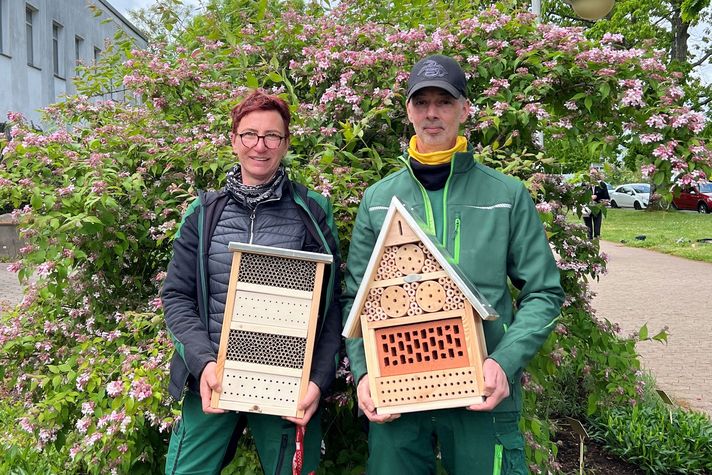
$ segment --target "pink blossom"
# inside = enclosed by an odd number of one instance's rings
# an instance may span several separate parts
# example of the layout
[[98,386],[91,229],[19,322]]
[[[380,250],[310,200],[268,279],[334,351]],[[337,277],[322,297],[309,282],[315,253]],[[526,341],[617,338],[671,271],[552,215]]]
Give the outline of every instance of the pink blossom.
[[20,261],[11,263],[7,266],[7,270],[8,272],[17,273],[22,267],[22,265]]
[[643,178],[647,178],[654,174],[656,170],[656,166],[653,164],[647,164],[649,165],[645,165],[641,166],[641,171]]
[[652,133],[650,134],[641,134],[639,138],[641,144],[647,144],[660,141],[663,140],[663,135],[659,133]]
[[540,202],[536,204],[536,208],[539,213],[544,213],[551,212],[553,208],[552,207],[550,203],[546,202]]
[[76,444],[70,448],[69,453],[71,459],[74,460],[78,454],[81,450],[81,448],[80,444]]
[[603,35],[603,36],[601,40],[601,43],[621,43],[625,40],[624,39],[623,35],[618,33],[612,33],[608,32]]
[[107,384],[107,394],[111,397],[115,397],[120,395],[123,393],[124,389],[123,383],[119,380],[111,382]]
[[65,188],[61,188],[57,189],[57,192],[58,196],[66,196],[72,194],[75,188],[75,186],[70,184],[70,185]]
[[19,112],[9,111],[7,114],[7,118],[9,122],[15,123],[17,124],[21,123],[25,121],[23,114]]
[[[76,382],[76,386],[77,390],[82,391],[85,389],[86,384],[89,380],[90,374],[86,372],[85,372],[77,378]],[[86,404],[88,403],[83,403]]]
[[55,263],[52,261],[48,261],[41,264],[37,267],[37,274],[42,277],[46,277],[50,275],[52,271],[55,267]]
[[88,402],[84,402],[81,406],[81,410],[82,414],[86,416],[94,414],[95,404],[92,400]]
[[163,307],[162,301],[160,297],[156,297],[149,302],[149,307],[154,311],[155,311]]
[[108,186],[109,185],[105,182],[100,180],[101,181],[96,181],[92,186],[91,191],[96,194],[99,195],[103,194],[106,190]]
[[75,428],[82,434],[86,434],[87,431],[91,424],[91,419],[88,417],[84,417],[76,421]]
[[150,384],[146,382],[145,378],[139,378],[141,379],[134,380],[131,385],[131,389],[129,395],[138,401],[142,401],[152,396],[152,388]]
[[651,127],[654,128],[661,129],[665,127],[666,125],[666,119],[664,115],[654,115],[652,116],[646,120],[646,124]]

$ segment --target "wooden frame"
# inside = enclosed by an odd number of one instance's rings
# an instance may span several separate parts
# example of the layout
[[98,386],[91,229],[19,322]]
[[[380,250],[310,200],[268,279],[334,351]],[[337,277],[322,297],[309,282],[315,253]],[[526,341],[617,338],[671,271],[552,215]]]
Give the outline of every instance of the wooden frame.
[[482,402],[484,385],[482,367],[487,354],[482,321],[497,318],[496,312],[446,253],[410,214],[395,196],[392,201],[342,334],[348,338],[363,337],[371,395],[379,415],[466,406]]
[[221,393],[213,392],[211,407],[230,410],[296,417],[303,417],[303,411],[297,410],[297,404],[304,398],[308,387],[325,264],[334,262],[330,255],[236,243],[229,243],[233,255],[217,363],[217,374],[223,389]]

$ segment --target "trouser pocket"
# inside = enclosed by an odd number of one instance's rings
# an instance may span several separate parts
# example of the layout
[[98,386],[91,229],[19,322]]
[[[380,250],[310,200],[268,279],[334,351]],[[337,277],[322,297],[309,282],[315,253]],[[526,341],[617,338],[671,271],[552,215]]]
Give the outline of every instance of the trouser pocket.
[[529,475],[524,450],[525,444],[524,439],[518,427],[519,413],[505,413],[496,415],[494,424],[496,441],[495,450],[495,459],[493,475]]

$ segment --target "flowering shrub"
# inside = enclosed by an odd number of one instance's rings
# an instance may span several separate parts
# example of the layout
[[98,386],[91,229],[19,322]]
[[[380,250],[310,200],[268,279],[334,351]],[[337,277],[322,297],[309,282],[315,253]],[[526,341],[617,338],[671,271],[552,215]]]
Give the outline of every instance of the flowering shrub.
[[[135,473],[160,471],[169,429],[177,416],[177,405],[167,396],[167,363],[171,348],[165,334],[158,294],[182,212],[198,189],[219,187],[234,159],[228,141],[229,110],[249,88],[261,86],[284,96],[292,106],[291,175],[333,199],[344,252],[363,188],[393,170],[409,136],[403,101],[409,67],[423,55],[441,51],[456,57],[466,69],[473,104],[465,132],[482,162],[526,181],[556,253],[567,297],[559,326],[528,370],[524,428],[530,439],[528,457],[535,472],[554,465],[555,447],[551,444],[542,388],[555,387],[562,367],[583,385],[587,412],[595,412],[600,404],[626,403],[637,398],[634,339],[619,340],[608,323],[595,321],[586,282],[604,273],[605,259],[585,236],[585,227],[567,222],[566,215],[591,201],[589,187],[567,184],[546,173],[557,161],[533,145],[537,130],[550,140],[569,141],[594,153],[611,154],[620,146],[646,162],[645,171],[658,186],[675,179],[681,185],[705,178],[711,172],[711,149],[700,136],[705,117],[685,106],[677,83],[667,75],[658,52],[625,48],[615,35],[597,43],[587,40],[581,29],[535,24],[532,15],[497,5],[477,12],[475,2],[454,3],[447,15],[424,16],[424,26],[410,24],[413,5],[402,1],[388,9],[372,1],[344,1],[330,11],[297,3],[214,2],[177,41],[135,50],[123,39],[105,52],[100,67],[88,71],[78,85],[79,95],[46,109],[54,130],[35,132],[19,116],[11,115],[12,135],[0,167],[0,203],[11,203],[27,244],[19,261],[9,266],[29,283],[23,303],[3,316],[0,330],[1,412],[4,428],[0,448],[15,457],[35,457],[56,471]],[[344,386],[332,396],[325,412],[340,423],[327,426],[326,440],[329,474],[361,464],[363,438],[347,447],[338,441],[356,438],[352,386]],[[120,104],[104,97],[119,84],[140,101]],[[347,439],[343,432],[347,419],[352,421]]]

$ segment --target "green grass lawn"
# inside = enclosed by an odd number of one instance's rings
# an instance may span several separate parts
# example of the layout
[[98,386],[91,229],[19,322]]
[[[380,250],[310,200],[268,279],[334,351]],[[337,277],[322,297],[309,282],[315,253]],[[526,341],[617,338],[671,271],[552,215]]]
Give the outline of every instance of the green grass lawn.
[[[617,209],[608,209],[603,221],[601,232],[602,239],[634,247],[644,248],[699,261],[712,262],[712,243],[700,243],[698,239],[708,238],[712,239],[712,214],[704,215],[692,212],[670,211],[657,211],[653,212]],[[646,240],[636,240],[635,236],[646,235]]]

